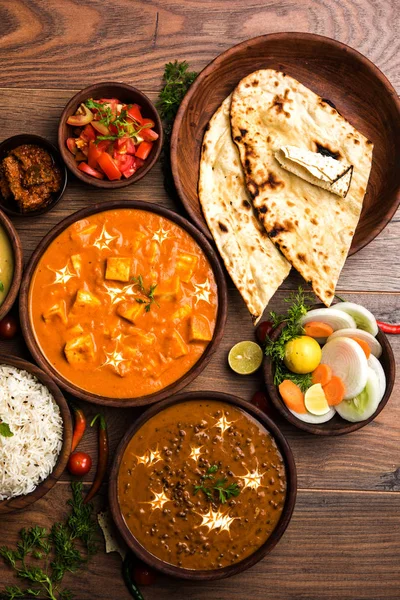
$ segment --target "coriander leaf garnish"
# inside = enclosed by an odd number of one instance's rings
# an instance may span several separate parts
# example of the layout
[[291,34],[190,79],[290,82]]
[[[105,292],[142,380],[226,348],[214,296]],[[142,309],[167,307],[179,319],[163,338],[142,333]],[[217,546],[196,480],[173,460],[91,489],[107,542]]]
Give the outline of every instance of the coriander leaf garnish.
[[2,281],[0,279],[0,292],[3,292],[5,288],[4,289],[4,285]]
[[158,284],[151,284],[149,289],[150,290],[146,291],[143,281],[142,274],[137,277],[133,277],[132,280],[133,284],[138,286],[141,293],[147,297],[147,301],[142,298],[135,298],[136,302],[140,304],[145,304],[145,311],[148,312],[150,311],[151,307],[154,302],[159,308],[159,305],[155,299],[154,294]]
[[311,374],[296,374],[288,370],[283,362],[286,344],[293,339],[304,335],[304,330],[299,321],[309,310],[313,302],[313,298],[305,294],[300,286],[298,291],[292,293],[289,297],[285,299],[285,303],[290,303],[290,306],[285,314],[280,315],[274,312],[270,312],[271,319],[275,328],[285,321],[285,326],[277,340],[272,341],[268,336],[266,340],[265,354],[270,357],[275,369],[274,376],[274,385],[278,386],[283,381],[286,379],[293,381],[304,393],[311,385]]
[[[201,483],[194,486],[193,494],[195,495],[200,491],[202,491],[208,500],[212,502],[217,500],[224,505],[231,497],[237,497],[241,490],[237,483],[231,483],[227,486],[228,479],[224,477],[214,482],[214,475],[219,469],[218,465],[213,465],[207,469],[205,474],[201,476]],[[206,480],[212,480],[209,486],[205,485]]]
[[8,424],[4,422],[0,422],[0,435],[4,437],[13,437],[14,435],[14,434],[11,430]]
[[[67,503],[71,508],[71,513],[65,522],[59,522],[54,524],[49,532],[44,528],[37,526],[21,530],[16,550],[12,550],[6,546],[0,546],[0,555],[3,559],[15,572],[18,578],[25,580],[31,586],[23,590],[20,586],[8,586],[0,593],[0,597],[9,600],[16,598],[38,597],[54,600],[71,600],[73,596],[70,590],[59,588],[65,572],[75,572],[87,562],[89,556],[95,552],[96,548],[93,540],[97,525],[92,516],[93,507],[89,504],[83,506],[83,486],[81,482],[71,483],[72,497]],[[39,566],[37,562],[33,564],[27,564],[30,557],[43,563]],[[85,552],[85,557],[77,545],[78,539]]]
[[159,98],[156,104],[162,118],[166,123],[166,133],[168,136],[172,129],[172,125],[180,105],[189,88],[196,78],[198,73],[188,70],[190,65],[185,61],[180,62],[176,60],[166,64],[163,79],[164,85],[159,94]]

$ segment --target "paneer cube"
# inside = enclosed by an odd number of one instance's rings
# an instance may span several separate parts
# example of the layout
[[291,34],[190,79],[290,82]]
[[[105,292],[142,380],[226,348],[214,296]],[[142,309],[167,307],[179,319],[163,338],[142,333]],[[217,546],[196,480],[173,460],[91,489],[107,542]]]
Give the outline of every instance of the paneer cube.
[[93,362],[95,355],[95,347],[93,338],[91,334],[87,334],[74,338],[66,343],[64,350],[65,355],[69,363],[73,366],[78,366],[87,363]]
[[83,237],[88,236],[95,232],[97,228],[97,224],[90,224],[88,220],[84,219],[85,220],[78,221],[73,227],[71,231],[70,236],[72,240],[81,240]]
[[174,300],[179,298],[181,294],[181,289],[180,278],[176,275],[171,278],[160,282],[155,289],[154,294],[154,298],[159,298],[163,300]]
[[131,335],[135,337],[137,339],[138,343],[141,343],[147,346],[153,345],[156,339],[156,337],[154,333],[150,332],[147,333],[141,329],[137,328],[132,328],[130,331]]
[[196,315],[191,317],[189,327],[189,341],[192,342],[200,341],[201,342],[207,341],[207,342],[212,340],[212,335],[210,325],[207,319],[200,315]]
[[192,312],[192,308],[188,304],[184,304],[172,314],[172,320],[175,324],[176,323],[180,322],[189,317]]
[[80,274],[81,276],[82,261],[82,257],[80,254],[76,254],[71,256],[71,261],[74,269],[79,278]]
[[169,340],[168,347],[168,356],[174,359],[187,355],[189,352],[188,346],[178,331],[174,330]]
[[134,324],[135,324],[138,319],[142,316],[145,311],[145,304],[138,303],[135,301],[133,302],[120,302],[117,307],[116,311],[118,315],[124,318]]
[[47,322],[55,318],[59,318],[65,326],[68,322],[66,311],[66,304],[64,300],[63,300],[55,304],[44,313],[42,315],[43,321]]
[[159,259],[160,254],[160,250],[159,246],[156,241],[151,241],[150,243],[148,255],[148,260],[151,265],[155,264]]
[[198,257],[194,255],[184,252],[180,252],[177,256],[175,268],[177,274],[183,282],[188,283],[192,277],[197,265],[198,261]]
[[90,291],[82,289],[78,289],[76,297],[73,307],[73,309],[96,308],[100,306],[101,304],[100,300],[94,295]]
[[124,282],[128,282],[130,279],[131,264],[132,260],[130,257],[108,257],[107,260],[107,264],[106,268],[105,279],[119,281]]
[[78,324],[74,326],[68,329],[67,328],[66,334],[67,334],[69,338],[75,337],[83,333],[84,331],[83,327],[79,324]]

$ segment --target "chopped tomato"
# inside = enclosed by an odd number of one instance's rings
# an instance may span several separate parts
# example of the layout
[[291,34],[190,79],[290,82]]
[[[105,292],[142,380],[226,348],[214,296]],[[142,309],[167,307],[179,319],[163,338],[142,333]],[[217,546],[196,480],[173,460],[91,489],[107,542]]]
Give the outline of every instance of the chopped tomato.
[[84,126],[92,121],[94,116],[92,112],[83,104],[81,104],[80,107],[75,115],[71,115],[67,120],[67,124],[74,126]]
[[136,151],[136,157],[137,157],[143,160],[146,160],[150,153],[153,145],[152,142],[144,141],[140,143],[140,144]]
[[155,122],[151,119],[147,118],[143,118],[142,121],[142,125],[146,125],[150,127],[151,129],[154,128],[155,124]]
[[143,120],[143,118],[141,114],[141,108],[138,104],[133,104],[128,108],[127,113],[128,117],[136,121],[140,124],[142,124]]
[[78,169],[85,173],[86,174],[94,177],[98,179],[104,179],[104,174],[95,169],[91,167],[86,163],[82,162],[78,165]]
[[110,124],[109,126],[109,130],[111,134],[116,135],[118,134],[118,129],[115,124]]
[[119,104],[120,103],[118,99],[114,98],[109,99],[105,98],[99,100],[100,103],[110,106],[113,115],[115,115],[117,114],[117,108]]
[[103,152],[108,151],[112,143],[110,140],[101,140],[100,142],[96,142],[97,147]]
[[110,131],[107,126],[102,123],[95,121],[94,121],[91,123],[94,129],[101,135],[110,135]]
[[129,154],[134,155],[135,153],[135,146],[132,138],[125,136],[124,137],[117,139],[115,143],[118,152],[122,154]]
[[91,141],[96,139],[96,133],[91,124],[87,124],[84,128],[80,135],[80,137],[89,143]]
[[113,158],[106,152],[102,152],[104,153],[98,158],[98,164],[110,180],[116,180],[121,178],[121,172]]
[[139,135],[143,138],[143,140],[150,142],[157,140],[159,136],[156,132],[149,128],[145,128],[141,130]]
[[67,138],[66,143],[67,147],[72,154],[75,156],[78,150],[76,144],[75,138],[71,137],[69,138]]
[[91,168],[96,169],[97,167],[97,163],[98,159],[104,151],[101,147],[100,149],[100,144],[101,143],[97,144],[93,141],[92,140],[89,144],[88,159],[88,164]]
[[121,172],[124,177],[128,177],[135,172],[136,169],[134,161],[136,161],[132,155],[124,154],[120,154],[116,156],[114,154],[114,159],[118,166]]

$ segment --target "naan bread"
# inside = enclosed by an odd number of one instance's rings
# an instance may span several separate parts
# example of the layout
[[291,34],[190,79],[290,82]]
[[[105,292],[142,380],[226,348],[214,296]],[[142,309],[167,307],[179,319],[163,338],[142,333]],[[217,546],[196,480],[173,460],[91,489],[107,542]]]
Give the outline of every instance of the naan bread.
[[213,116],[210,121],[203,140],[199,182],[199,197],[206,220],[225,265],[234,283],[241,294],[253,318],[257,322],[272,296],[290,271],[290,265],[269,239],[263,227],[254,215],[249,196],[245,186],[244,177],[237,149],[231,138],[230,119],[229,115],[231,96],[228,96]]
[[[294,79],[274,70],[260,70],[242,79],[233,93],[231,108],[232,136],[238,147],[245,173],[247,186],[258,214],[269,236],[289,261],[312,286],[317,296],[328,306],[333,300],[336,284],[348,253],[359,218],[371,168],[373,145],[351,125],[333,108],[317,95]],[[303,148],[313,152],[330,153],[335,159],[354,166],[350,188],[345,199],[316,186],[283,169],[274,156],[281,147],[289,145]]]

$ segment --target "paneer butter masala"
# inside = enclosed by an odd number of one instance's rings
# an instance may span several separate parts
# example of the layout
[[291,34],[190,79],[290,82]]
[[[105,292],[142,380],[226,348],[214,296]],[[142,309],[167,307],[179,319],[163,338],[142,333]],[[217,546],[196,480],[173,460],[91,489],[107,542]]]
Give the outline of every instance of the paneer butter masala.
[[279,521],[286,498],[286,473],[283,459],[273,437],[262,425],[241,409],[219,401],[193,400],[173,405],[163,410],[150,419],[137,431],[129,442],[122,458],[118,478],[118,499],[127,527],[146,550],[165,562],[189,569],[217,569],[239,562],[257,550],[269,537]]
[[151,394],[176,381],[196,363],[212,339],[218,308],[217,288],[212,269],[205,255],[194,239],[175,223],[152,212],[133,209],[117,209],[94,214],[69,226],[50,244],[39,262],[30,287],[30,314],[36,338],[45,357],[61,375],[84,390],[107,397],[130,398]]

